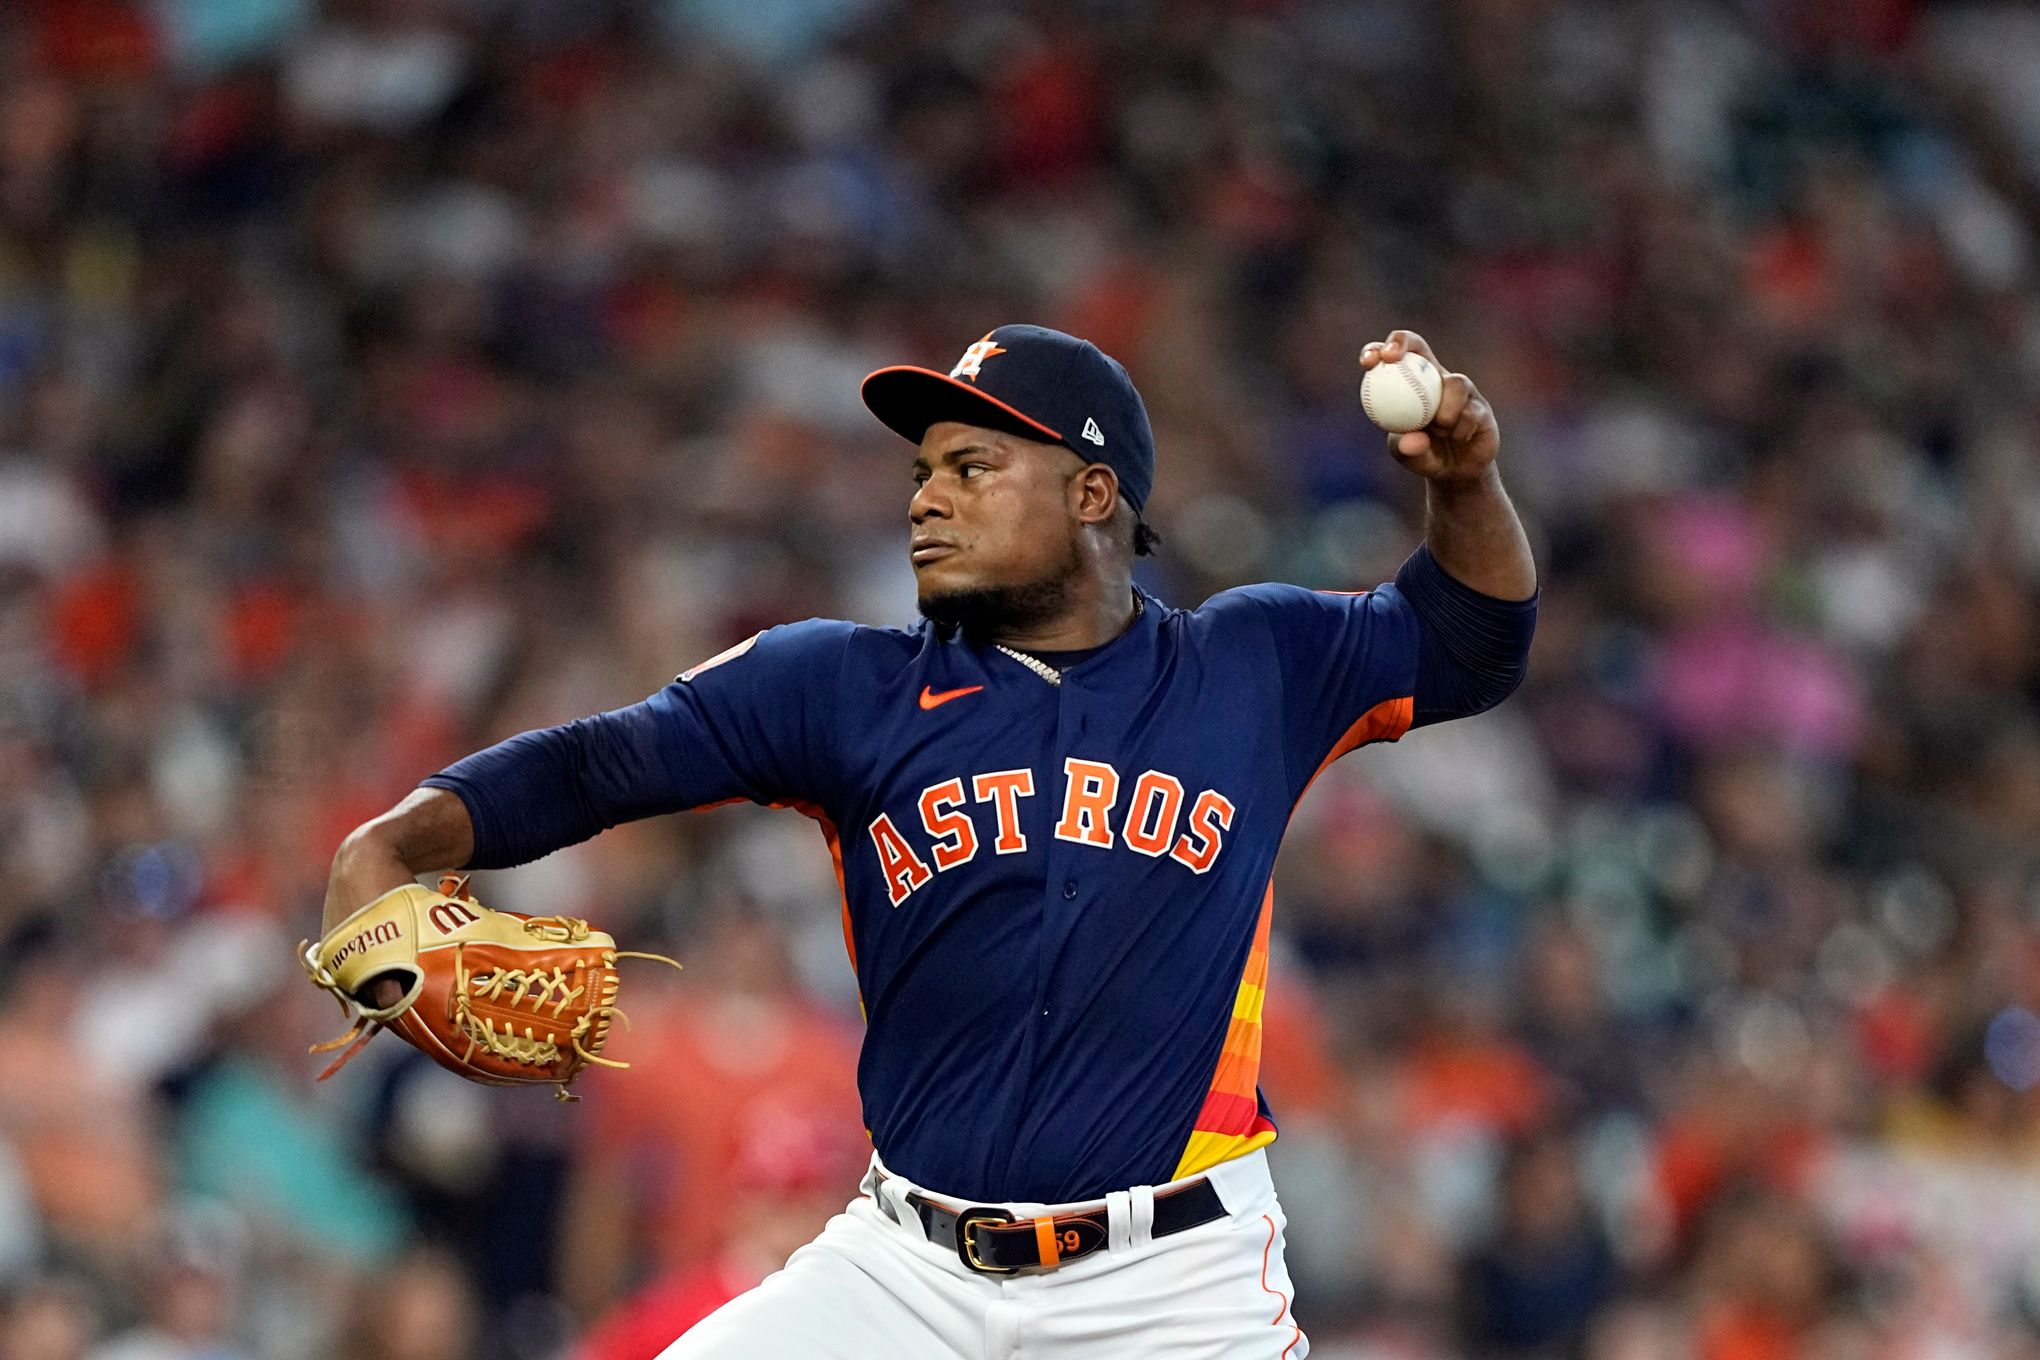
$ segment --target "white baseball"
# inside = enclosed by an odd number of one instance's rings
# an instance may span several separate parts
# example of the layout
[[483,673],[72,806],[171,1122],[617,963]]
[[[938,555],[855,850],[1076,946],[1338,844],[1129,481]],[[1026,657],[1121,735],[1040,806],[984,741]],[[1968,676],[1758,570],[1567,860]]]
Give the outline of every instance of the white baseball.
[[1436,366],[1420,354],[1407,351],[1398,361],[1380,362],[1365,372],[1361,385],[1361,399],[1366,415],[1387,432],[1399,434],[1424,429],[1435,418],[1442,396],[1442,378]]

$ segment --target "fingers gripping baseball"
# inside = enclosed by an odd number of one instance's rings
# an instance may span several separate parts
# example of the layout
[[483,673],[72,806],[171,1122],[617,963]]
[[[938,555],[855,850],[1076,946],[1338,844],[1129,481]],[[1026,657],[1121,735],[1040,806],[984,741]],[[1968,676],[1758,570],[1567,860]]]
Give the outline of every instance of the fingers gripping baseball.
[[1384,363],[1395,363],[1408,354],[1417,354],[1432,362],[1442,374],[1439,403],[1431,421],[1424,428],[1387,436],[1388,453],[1412,472],[1433,481],[1473,480],[1485,474],[1499,452],[1499,429],[1493,410],[1469,377],[1446,369],[1420,334],[1398,328],[1385,341],[1369,342],[1360,353],[1362,373]]

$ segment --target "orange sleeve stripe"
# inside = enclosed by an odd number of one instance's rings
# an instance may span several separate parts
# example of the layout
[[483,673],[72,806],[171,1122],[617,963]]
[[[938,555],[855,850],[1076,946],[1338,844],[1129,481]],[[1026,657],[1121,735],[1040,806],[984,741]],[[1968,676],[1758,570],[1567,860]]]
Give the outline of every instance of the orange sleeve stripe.
[[1225,1080],[1214,1085],[1207,1095],[1207,1100],[1214,1097],[1243,1100],[1253,1104],[1257,1091],[1256,1073],[1249,1071],[1243,1073],[1229,1074]]
[[1372,741],[1397,739],[1407,731],[1413,719],[1413,696],[1403,696],[1382,701],[1365,712],[1341,736],[1319,766],[1313,777],[1339,758],[1360,746]]
[[1262,1021],[1257,1018],[1250,1018],[1239,1015],[1237,1011],[1229,1020],[1225,1043],[1225,1049],[1230,1050],[1245,1036],[1250,1032],[1259,1031],[1262,1027]]
[[[846,951],[854,976],[857,968],[857,957],[841,847],[839,829],[817,804],[798,802],[779,806],[788,807],[815,821],[823,834],[831,860],[839,892],[841,924]],[[860,1010],[863,1003],[860,995]]]
[[1250,1058],[1259,1056],[1262,1028],[1258,1022],[1242,1022],[1234,1019],[1229,1030],[1221,1055],[1221,1066],[1225,1058],[1234,1057]]
[[1254,1059],[1222,1062],[1209,1093],[1250,1097],[1256,1093],[1259,1062],[1257,1054]]
[[[743,796],[734,796],[698,805],[685,810],[692,812],[702,812],[747,801]],[[789,805],[779,804],[770,804],[771,807],[783,807]]]
[[841,904],[840,917],[846,953],[854,973],[857,966],[856,948],[845,882],[844,871],[839,839],[833,827],[825,824],[825,836],[838,885]]

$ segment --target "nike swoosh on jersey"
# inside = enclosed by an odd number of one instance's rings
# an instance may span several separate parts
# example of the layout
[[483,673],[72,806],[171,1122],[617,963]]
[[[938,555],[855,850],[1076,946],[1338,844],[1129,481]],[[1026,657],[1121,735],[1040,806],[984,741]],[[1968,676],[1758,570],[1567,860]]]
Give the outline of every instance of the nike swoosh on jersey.
[[981,691],[985,686],[977,685],[934,693],[925,685],[919,696],[919,707],[924,710],[931,710],[954,699]]

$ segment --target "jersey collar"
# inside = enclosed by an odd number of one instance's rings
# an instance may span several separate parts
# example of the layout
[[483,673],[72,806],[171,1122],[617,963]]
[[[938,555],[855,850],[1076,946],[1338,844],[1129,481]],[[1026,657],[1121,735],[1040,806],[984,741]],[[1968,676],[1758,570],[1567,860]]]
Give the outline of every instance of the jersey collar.
[[[1063,684],[1080,683],[1098,677],[1115,675],[1122,665],[1140,665],[1153,655],[1162,617],[1168,612],[1167,606],[1150,593],[1135,584],[1133,590],[1137,603],[1137,614],[1126,630],[1079,661],[1058,668]],[[993,644],[956,639],[986,660],[1000,655]]]

